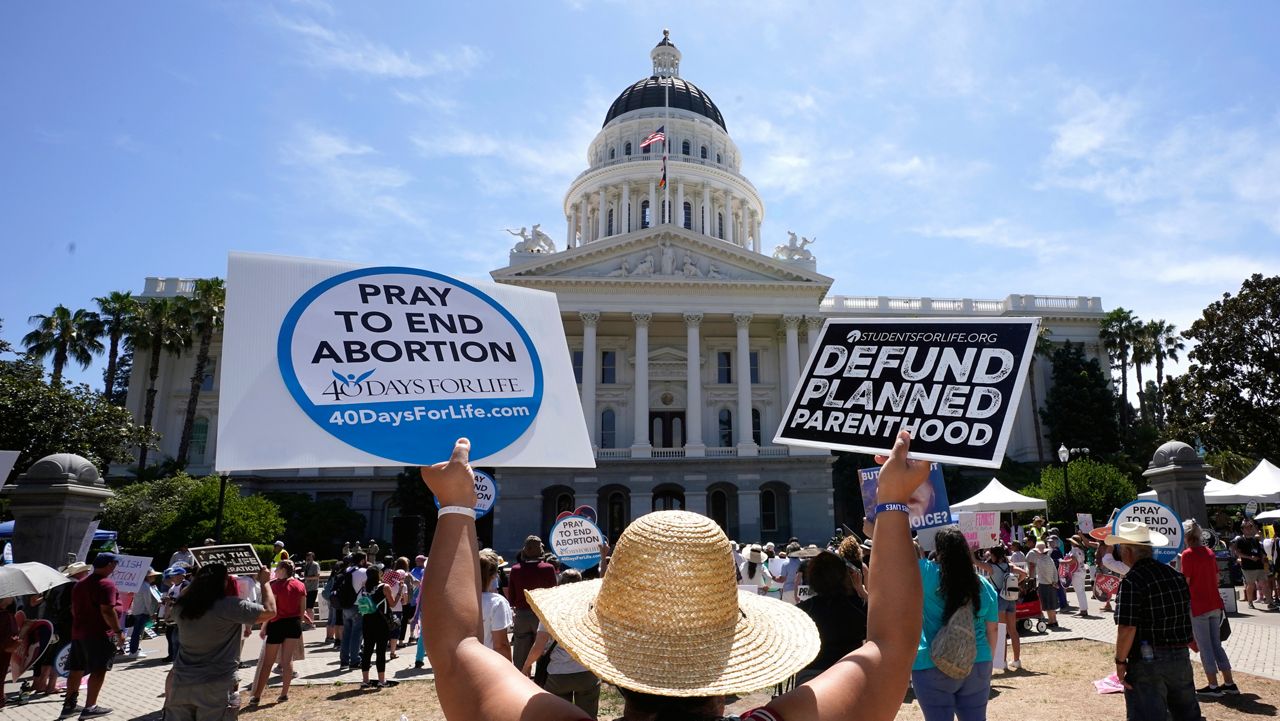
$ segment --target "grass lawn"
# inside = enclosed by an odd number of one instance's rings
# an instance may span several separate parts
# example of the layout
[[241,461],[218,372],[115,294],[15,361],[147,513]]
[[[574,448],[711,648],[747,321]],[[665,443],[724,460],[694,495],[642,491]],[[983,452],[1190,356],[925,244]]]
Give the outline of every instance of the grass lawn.
[[[1112,646],[1089,640],[1024,645],[1023,653],[1024,668],[1016,673],[995,672],[987,718],[996,721],[1057,718],[1115,719],[1124,717],[1124,701],[1120,694],[1098,695],[1092,682],[1112,672]],[[293,687],[288,703],[275,704],[269,690],[260,708],[243,710],[242,717],[251,721],[398,721],[402,713],[411,721],[443,721],[432,681],[406,682],[396,687],[379,691],[362,691],[354,684],[336,684],[328,686]],[[1243,693],[1237,696],[1200,701],[1204,717],[1216,721],[1237,721],[1277,716],[1276,703],[1280,703],[1280,682],[1239,673],[1235,678]],[[621,712],[621,700],[615,689],[607,687],[602,696],[600,719],[615,719]],[[732,705],[731,710],[740,711],[768,702],[768,694],[756,694]],[[908,698],[897,718],[907,720],[922,720],[920,709]],[[1194,664],[1198,685],[1205,683],[1198,664]]]

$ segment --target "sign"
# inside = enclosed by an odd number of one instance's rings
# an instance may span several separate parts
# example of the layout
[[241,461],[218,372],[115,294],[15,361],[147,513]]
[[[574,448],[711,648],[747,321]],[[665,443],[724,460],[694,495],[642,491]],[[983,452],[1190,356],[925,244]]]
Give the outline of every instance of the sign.
[[0,488],[3,488],[7,481],[9,476],[13,469],[20,453],[19,451],[14,451],[0,450]]
[[469,437],[475,466],[594,467],[594,455],[590,447],[556,299],[553,293],[487,283],[468,283],[434,271],[403,267],[361,267],[349,264],[235,253],[229,259],[216,467],[219,472],[279,468],[426,465],[447,460],[458,437]]
[[1252,518],[1256,515],[1258,508],[1258,502],[1255,500],[1251,500],[1245,505],[1244,513],[1247,518]]
[[[913,530],[918,530],[947,525],[952,523],[946,488],[941,468],[938,464],[933,464],[927,480],[918,487],[908,502],[911,509],[910,523]],[[859,470],[866,520],[875,521],[876,492],[880,467],[874,467]]]
[[1113,597],[1119,589],[1121,577],[1108,573],[1098,573],[1095,577],[1094,584],[1097,590],[1108,598]]
[[30,669],[45,652],[55,637],[54,628],[52,622],[42,619],[26,620],[24,613],[20,611],[17,616],[20,629],[18,636],[18,644],[10,656],[8,671],[11,680],[16,682],[26,671]]
[[[474,509],[478,519],[488,514],[497,503],[499,492],[495,479],[487,473],[474,469],[474,489],[477,501]],[[438,510],[441,506],[437,497],[434,502]]]
[[1160,533],[1168,538],[1169,542],[1167,546],[1154,549],[1154,559],[1163,563],[1169,563],[1178,556],[1184,544],[1182,521],[1170,507],[1156,501],[1136,500],[1120,508],[1117,513],[1112,528],[1112,533],[1116,533],[1121,522],[1140,522],[1146,524],[1151,531]]
[[591,568],[599,564],[601,556],[600,547],[604,542],[604,537],[595,523],[582,516],[569,516],[561,519],[551,528],[550,539],[552,551],[562,564],[581,570]]
[[813,597],[814,595],[810,586],[806,584],[796,585],[796,603],[800,603]]
[[251,544],[230,544],[225,545],[190,548],[199,567],[212,563],[219,563],[225,565],[229,574],[234,575],[256,575],[263,566]]
[[979,321],[964,319],[827,319],[776,433],[775,443],[887,455],[900,429],[912,432],[912,458],[991,468],[1000,468],[1031,358],[1039,322],[1037,318],[992,318]]
[[100,520],[94,520],[89,523],[78,550],[75,560],[82,561],[86,559],[93,539],[100,525]]
[[150,570],[151,558],[141,556],[117,555],[118,563],[116,568],[109,577],[115,584],[120,594],[132,594],[141,589],[147,574]]
[[961,512],[957,514],[960,528],[966,539],[971,549],[982,548],[989,548],[999,543],[999,512]]
[[1080,533],[1086,534],[1094,530],[1093,520],[1091,514],[1085,513],[1077,513],[1077,527]]
[[54,660],[54,667],[59,677],[66,678],[69,676],[69,663],[71,647],[70,643],[66,643],[58,653]]

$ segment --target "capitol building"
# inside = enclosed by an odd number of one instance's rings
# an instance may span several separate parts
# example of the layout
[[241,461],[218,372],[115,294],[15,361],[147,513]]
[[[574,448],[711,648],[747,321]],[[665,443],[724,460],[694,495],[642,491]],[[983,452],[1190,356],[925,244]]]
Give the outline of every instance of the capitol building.
[[[1104,306],[1099,298],[1012,294],[992,299],[828,295],[834,279],[820,272],[820,249],[800,232],[767,241],[760,236],[767,205],[750,180],[741,174],[742,158],[726,119],[707,92],[681,76],[681,53],[665,34],[650,54],[651,74],[626,87],[606,110],[602,127],[586,151],[586,167],[565,192],[560,223],[510,231],[518,238],[504,266],[491,271],[494,282],[549,291],[557,295],[597,467],[593,469],[499,468],[494,474],[501,490],[500,503],[479,527],[482,543],[513,552],[528,533],[546,534],[558,513],[584,505],[595,506],[602,531],[615,540],[629,521],[652,510],[683,509],[709,515],[734,539],[779,541],[795,535],[807,543],[826,540],[836,525],[830,453],[771,442],[819,327],[827,317],[952,317],[1039,316],[1052,341],[1083,343],[1088,355],[1105,361],[1097,333]],[[340,499],[370,519],[364,537],[390,538],[393,516],[427,513],[426,509],[398,509],[391,504],[398,468],[343,468],[233,474],[245,491],[298,491],[322,499]],[[162,358],[155,414],[162,454],[175,455],[194,361],[190,355]],[[1051,382],[1047,362],[1037,362],[1027,380],[1006,455],[1017,461],[1038,461],[1052,453],[1037,435],[1036,410]],[[215,454],[219,382],[215,360],[201,393],[189,472],[211,473]],[[139,350],[130,381],[129,408],[141,419],[149,366]],[[174,278],[147,278],[143,296],[188,294],[192,282]],[[646,143],[662,128],[667,159],[662,141]]]

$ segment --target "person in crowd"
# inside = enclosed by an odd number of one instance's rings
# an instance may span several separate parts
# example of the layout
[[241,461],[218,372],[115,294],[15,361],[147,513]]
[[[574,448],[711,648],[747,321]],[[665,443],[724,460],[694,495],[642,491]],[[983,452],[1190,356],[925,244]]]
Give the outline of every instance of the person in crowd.
[[301,645],[303,621],[307,614],[305,604],[307,594],[305,584],[297,579],[293,562],[287,558],[281,560],[275,567],[274,578],[269,585],[276,602],[276,614],[265,625],[264,650],[259,664],[249,702],[251,706],[257,705],[268,684],[271,670],[279,658],[282,686],[277,702],[286,702],[293,674],[293,660],[298,649]]
[[73,583],[62,584],[51,589],[45,595],[45,618],[51,622],[57,639],[42,656],[36,665],[33,677],[33,696],[43,696],[56,692],[58,677],[54,661],[71,640],[73,618],[72,614],[71,593],[76,581],[81,580],[91,572],[91,566],[82,562],[74,562],[62,569],[63,576],[72,579]]
[[799,583],[799,571],[804,559],[802,546],[797,542],[789,542],[785,550],[786,558],[781,568],[782,592],[782,600],[792,604],[796,603],[796,588]]
[[157,593],[153,590],[156,583],[163,575],[159,572],[149,569],[142,586],[134,593],[130,606],[126,624],[131,625],[126,658],[144,658],[148,655],[139,647],[145,631],[147,622],[157,615],[159,608]]
[[1027,534],[1030,539],[1032,546],[1036,543],[1046,541],[1049,530],[1045,527],[1043,516],[1036,515],[1033,519],[1031,526],[1026,529]]
[[1121,581],[1116,600],[1115,620],[1117,631],[1115,662],[1117,678],[1123,683],[1128,721],[1171,718],[1175,721],[1199,721],[1201,714],[1196,696],[1188,646],[1193,637],[1190,592],[1185,576],[1153,558],[1154,548],[1168,546],[1168,538],[1139,522],[1122,522],[1104,541],[1113,547],[1130,569]]
[[0,598],[0,709],[5,708],[7,695],[5,685],[8,675],[12,652],[19,647],[19,628],[15,618],[17,597],[11,597]]
[[351,555],[351,563],[343,572],[343,577],[337,581],[335,595],[342,614],[342,623],[339,672],[354,668],[362,662],[362,642],[363,618],[356,605],[358,593],[366,584],[369,569],[364,551],[357,551]]
[[278,540],[273,543],[274,553],[272,560],[272,566],[274,567],[279,564],[282,560],[286,560],[291,557],[285,548],[285,544],[282,540]]
[[[1100,566],[1109,573],[1118,577],[1122,578],[1130,571],[1129,566],[1118,558],[1115,549],[1107,544],[1103,541],[1099,546],[1099,551],[1101,554]],[[1112,606],[1112,596],[1105,596],[1103,611],[1115,612]]]
[[[987,550],[987,561],[975,563],[980,569],[990,576],[991,583],[997,594],[998,622],[1005,624],[1007,637],[1012,648],[1013,659],[1006,664],[1009,671],[1016,671],[1022,668],[1016,608],[1020,593],[1019,583],[1031,574],[1009,561],[1007,549],[1002,545],[996,545]],[[1003,647],[999,652],[1004,658],[1005,652]]]
[[189,585],[188,574],[188,568],[181,565],[174,565],[164,571],[163,580],[168,586],[161,598],[160,616],[166,623],[166,631],[167,653],[164,662],[173,662],[179,647],[180,637],[179,627],[175,622],[175,605]]
[[557,576],[555,567],[542,560],[544,549],[541,539],[535,535],[530,535],[525,540],[523,547],[510,571],[507,597],[514,614],[513,658],[522,660],[527,656],[536,636],[538,621],[525,595],[525,591],[556,586]]
[[[361,594],[367,597],[374,607],[373,612],[364,614],[362,632],[362,652],[360,661],[362,674],[362,687],[379,689],[396,685],[395,681],[388,681],[385,674],[388,644],[391,634],[392,617],[390,611],[392,598],[389,586],[382,582],[382,571],[375,566],[369,566]],[[370,668],[376,665],[377,681],[370,681]]]
[[1069,549],[1065,557],[1068,561],[1068,567],[1071,571],[1068,578],[1076,596],[1078,610],[1076,615],[1082,618],[1088,617],[1088,595],[1085,586],[1087,569],[1086,544],[1083,536],[1077,534],[1068,538]]
[[849,535],[842,539],[836,552],[845,563],[855,591],[864,602],[868,599],[868,592],[866,587],[867,569],[866,549],[859,540],[857,536]]
[[[546,671],[545,690],[575,705],[593,719],[597,718],[600,692],[600,680],[585,667],[573,659],[567,651],[551,639],[544,624],[540,623],[535,642],[522,666],[523,673],[528,677],[550,645]],[[582,574],[575,569],[569,568],[560,573],[558,586],[583,581]]]
[[1046,614],[1049,628],[1058,628],[1057,615],[1059,597],[1057,591],[1058,576],[1056,566],[1047,549],[1044,541],[1037,541],[1034,548],[1027,553],[1026,560],[1031,571],[1035,574],[1037,587],[1037,595],[1041,605],[1041,610]]
[[[934,536],[936,560],[922,559],[918,562],[923,585],[923,623],[916,659],[911,672],[912,686],[926,721],[949,721],[957,717],[962,721],[985,719],[998,618],[997,594],[991,583],[975,571],[973,555],[963,534],[957,526],[947,526]],[[956,679],[938,668],[933,655],[938,636],[953,614],[966,608],[972,615],[975,640],[974,659],[968,674]]]
[[404,642],[406,629],[408,625],[404,615],[405,606],[409,592],[408,558],[400,557],[394,562],[392,570],[384,574],[383,578],[387,585],[392,601],[390,611],[393,618],[393,624],[394,629],[389,640],[389,658],[398,659],[397,649],[399,645]]
[[1011,564],[1022,564],[1026,563],[1025,547],[1021,541],[1015,541],[1009,546],[1010,550],[1008,559]]
[[767,593],[773,581],[767,565],[768,557],[763,548],[757,545],[748,547],[745,557],[746,559],[739,569],[739,584],[745,586],[755,586],[759,595]]
[[[1220,629],[1226,611],[1218,590],[1218,569],[1215,553],[1204,545],[1204,533],[1195,519],[1189,519],[1183,523],[1186,547],[1181,554],[1181,572],[1186,580],[1190,595],[1192,630],[1207,679],[1207,685],[1197,690],[1198,694],[1210,697],[1219,697],[1226,693],[1235,694],[1240,692],[1233,679],[1230,661],[1222,645]],[[1223,675],[1223,685],[1218,684],[1218,671]]]
[[[337,597],[337,583],[343,579],[343,573],[351,564],[351,556],[347,553],[331,569],[325,585],[324,592],[328,613],[325,643],[332,643],[335,650],[340,649],[343,620],[342,607]],[[344,544],[344,548],[349,548],[349,544]]]
[[1009,544],[1013,542],[1013,536],[1012,529],[1008,521],[1001,521],[999,535],[1001,543],[1007,548]]
[[[775,685],[803,669],[817,654],[821,644],[816,627],[798,608],[737,591],[728,538],[709,517],[682,511],[659,511],[637,518],[622,533],[603,579],[532,591],[529,595],[536,614],[570,654],[597,676],[623,690],[623,721],[668,718],[707,719],[723,716],[726,697]],[[424,621],[431,629],[425,637],[445,718],[484,721],[564,721],[587,719],[584,711],[546,692],[475,639],[475,618],[480,615],[474,504],[474,480],[468,461],[470,443],[460,438],[449,461],[420,469],[423,479],[441,503],[423,594]],[[879,478],[867,642],[813,680],[742,716],[742,720],[829,721],[854,717],[875,721],[894,718],[901,706],[920,630],[921,585],[914,567],[906,501],[929,474],[930,463],[906,459],[911,436],[903,431],[883,464]]]
[[423,576],[427,559],[425,555],[420,554],[415,557],[414,566],[410,571],[410,593],[409,600],[405,607],[405,617],[408,622],[408,642],[413,643],[417,641],[420,618],[417,612]]
[[1261,541],[1256,535],[1257,527],[1252,518],[1246,518],[1241,525],[1241,533],[1231,541],[1231,547],[1240,564],[1244,579],[1244,594],[1250,609],[1256,609],[1255,600],[1259,600],[1265,603],[1270,602],[1270,586],[1265,565],[1265,555]]
[[365,552],[368,559],[371,564],[377,564],[379,560],[380,547],[376,541],[377,540],[371,538],[368,542]]
[[184,543],[177,551],[172,554],[169,560],[168,567],[178,566],[182,566],[188,569],[196,567],[196,560],[193,552],[189,549],[188,545]]
[[352,554],[352,542],[344,542],[340,552],[340,556],[344,558]]
[[309,551],[305,554],[303,563],[300,569],[306,591],[306,608],[312,616],[318,618],[318,598],[321,581],[321,568],[313,552]]
[[71,650],[68,665],[67,691],[60,718],[67,718],[75,714],[81,680],[88,674],[86,701],[79,718],[91,718],[110,714],[112,709],[97,704],[97,700],[116,653],[123,649],[125,639],[116,609],[117,589],[115,583],[108,578],[118,565],[118,556],[109,552],[99,552],[94,559],[92,572],[76,583],[72,591],[72,619]]
[[262,567],[255,578],[262,600],[261,604],[239,598],[237,583],[222,564],[210,563],[202,566],[174,606],[174,623],[182,629],[172,673],[172,683],[164,703],[165,721],[202,721],[234,717],[234,710],[239,704],[237,671],[239,667],[241,629],[245,626],[267,621],[277,614],[275,594],[269,584],[272,574],[269,568]]
[[858,594],[847,561],[836,553],[823,550],[808,562],[807,579],[813,596],[799,603],[797,607],[812,619],[819,633],[820,648],[816,657],[798,673],[796,683],[802,684],[816,677],[862,645],[867,635],[867,609],[865,601]]
[[514,624],[514,620],[511,605],[502,595],[496,592],[496,581],[503,559],[490,549],[484,549],[479,552],[480,563],[482,635],[481,639],[485,646],[515,663],[521,662],[513,657],[513,650],[507,636]]

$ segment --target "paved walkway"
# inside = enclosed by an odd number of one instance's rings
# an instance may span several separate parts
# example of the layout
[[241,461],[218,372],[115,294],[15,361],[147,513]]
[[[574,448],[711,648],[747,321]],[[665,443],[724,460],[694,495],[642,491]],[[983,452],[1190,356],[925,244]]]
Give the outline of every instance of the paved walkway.
[[[142,643],[148,658],[118,661],[107,677],[99,702],[116,710],[110,719],[155,721],[160,718],[163,688],[169,665],[162,661],[165,651],[165,639],[157,638]],[[1237,671],[1280,680],[1280,613],[1243,609],[1231,618],[1233,634],[1224,644]],[[323,642],[324,629],[315,629],[304,634],[306,659],[295,664],[298,675],[295,684],[357,683],[362,679],[359,670],[337,673],[338,652]],[[1023,643],[1039,643],[1083,638],[1109,643],[1114,643],[1115,628],[1111,614],[1101,612],[1095,601],[1088,619],[1066,614],[1060,616],[1060,630],[1023,637]],[[61,697],[35,699],[22,706],[7,706],[0,714],[5,721],[55,721],[60,710]],[[414,669],[414,650],[413,646],[399,653],[398,659],[388,661],[387,676],[401,681],[431,679],[430,669]],[[256,634],[245,642],[243,657],[250,665],[240,672],[242,688],[251,681],[260,649],[260,639]],[[280,677],[273,675],[267,697],[273,700],[278,691]],[[11,692],[17,689],[11,682],[6,688]]]

